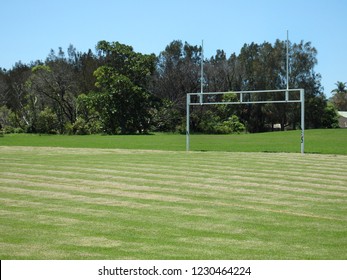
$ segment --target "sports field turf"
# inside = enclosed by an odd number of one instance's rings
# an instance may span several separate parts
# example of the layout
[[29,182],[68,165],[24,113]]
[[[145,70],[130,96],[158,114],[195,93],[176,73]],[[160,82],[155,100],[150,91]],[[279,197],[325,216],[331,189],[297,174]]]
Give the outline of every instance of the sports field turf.
[[[6,135],[0,138],[0,146],[33,146],[66,147],[80,148],[141,149],[178,151],[185,151],[185,135],[160,133],[152,135],[118,135],[114,136],[98,135],[79,136],[53,135],[41,135],[19,134]],[[191,135],[191,150],[196,151],[218,151],[241,152],[300,152],[300,147],[301,131],[293,131],[232,135]],[[347,129],[318,129],[316,130],[306,130],[305,135],[305,152],[309,153],[330,154],[343,154],[347,155]]]
[[[28,147],[2,145],[0,149],[0,259],[347,259],[347,155],[337,155],[284,153],[200,152],[106,149],[88,148]],[[12,137],[6,135],[1,141]]]

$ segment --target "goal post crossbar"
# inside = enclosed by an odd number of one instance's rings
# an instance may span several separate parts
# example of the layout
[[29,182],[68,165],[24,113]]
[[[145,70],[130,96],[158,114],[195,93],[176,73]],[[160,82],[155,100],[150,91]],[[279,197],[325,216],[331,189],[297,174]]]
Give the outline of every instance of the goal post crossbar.
[[[190,106],[205,105],[227,105],[256,104],[265,104],[288,103],[301,103],[301,153],[304,154],[304,89],[284,89],[282,90],[267,90],[245,91],[214,92],[187,93],[186,112],[186,150],[189,151],[190,149]],[[251,95],[255,93],[284,93],[284,98],[279,100],[250,100],[246,98],[245,94]],[[228,94],[235,94],[235,97],[239,100],[235,101],[216,101],[204,102],[204,96],[209,96],[226,95]],[[300,92],[299,99],[290,99],[288,95],[292,92]],[[191,99],[192,95],[198,97],[199,102],[192,102]]]

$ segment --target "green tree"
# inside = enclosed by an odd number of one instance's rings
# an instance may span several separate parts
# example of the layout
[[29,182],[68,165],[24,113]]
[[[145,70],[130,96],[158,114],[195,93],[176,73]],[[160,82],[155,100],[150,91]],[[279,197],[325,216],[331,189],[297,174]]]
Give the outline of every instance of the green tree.
[[134,52],[132,47],[115,42],[111,43],[104,41],[100,41],[96,47],[105,65],[99,67],[94,73],[96,80],[96,86],[99,91],[91,96],[94,105],[99,114],[104,127],[105,132],[111,134],[119,133],[123,134],[136,133],[146,133],[150,127],[151,119],[152,96],[148,90],[148,86],[150,79],[155,67],[155,55],[145,55]]
[[347,111],[347,85],[346,81],[345,83],[338,81],[336,84],[337,88],[333,90],[332,91],[333,95],[332,97],[332,101],[336,108],[340,111]]
[[[52,110],[58,119],[55,130],[61,133],[71,133],[72,130],[68,128],[73,126],[76,121],[79,114],[78,97],[82,92],[88,92],[96,89],[95,84],[96,78],[92,75],[100,64],[98,58],[90,50],[86,53],[78,52],[71,44],[67,51],[67,57],[61,47],[57,52],[51,50],[45,62],[36,64],[31,67],[31,73],[29,78],[26,83],[28,92],[27,97],[27,107],[32,117],[29,131],[34,132],[38,131],[36,125],[38,120],[38,116],[40,112],[48,108]],[[79,124],[82,122],[79,119]]]
[[[240,76],[238,80],[238,88],[241,90],[260,90],[281,89],[285,88],[285,43],[278,40],[274,45],[267,42],[260,44],[251,43],[243,46],[237,59],[238,64],[240,65],[238,71]],[[246,122],[248,131],[253,132],[259,132],[267,130],[267,124],[272,124],[276,119],[276,122],[286,123],[286,109],[286,105],[275,105],[251,104],[240,106],[239,115],[245,124]],[[276,96],[266,93],[253,93],[245,96],[246,99],[255,101],[262,100],[275,100]]]
[[76,121],[76,100],[80,90],[77,81],[76,74],[71,64],[68,63],[61,52],[56,57],[53,50],[44,65],[39,65],[32,68],[32,73],[29,84],[31,93],[39,98],[39,101],[44,105],[41,107],[47,107],[51,108],[58,118],[58,125],[57,129],[60,133],[64,133],[65,124],[68,122],[72,124]]
[[[311,45],[311,41],[305,43],[302,41],[298,44],[293,44],[290,49],[290,63],[291,67],[290,76],[290,88],[303,88],[305,91],[305,128],[317,128],[324,127],[321,118],[327,105],[327,99],[323,92],[323,89],[321,85],[321,75],[315,72],[314,68],[317,63],[317,50]],[[297,104],[292,106],[292,111],[288,114],[290,124],[291,122],[294,128],[299,125],[300,121],[299,105]]]
[[[201,46],[193,46],[186,42],[184,43],[178,39],[166,46],[165,50],[160,53],[157,59],[157,65],[151,88],[154,93],[162,102],[162,103],[168,110],[159,110],[157,114],[166,114],[170,111],[181,124],[184,122],[184,118],[186,107],[186,94],[189,92],[195,92],[200,91],[200,76],[201,52]],[[171,121],[164,116],[166,115],[156,117],[162,121],[166,120],[167,123],[160,122],[160,127],[167,129],[167,128],[176,129],[179,125],[177,123],[173,126]],[[196,126],[195,121],[200,119],[196,118],[192,118],[192,127]],[[181,116],[177,119],[177,113]]]
[[336,109],[332,103],[330,102],[328,102],[326,107],[325,107],[323,115],[321,117],[322,126],[325,128],[337,128],[339,127],[338,114]]
[[[241,77],[239,86],[241,90],[253,90],[282,89],[286,89],[286,51],[285,42],[277,40],[274,46],[266,42],[260,45],[253,43],[249,45],[245,45],[241,50],[238,60],[241,66],[240,69]],[[315,128],[322,127],[322,119],[319,117],[323,115],[327,103],[320,83],[321,75],[315,72],[314,68],[317,63],[317,50],[312,46],[310,42],[305,43],[302,41],[297,44],[290,44],[289,51],[290,59],[289,88],[301,88],[305,89],[305,123],[307,128]],[[298,104],[287,104],[265,105],[254,104],[242,106],[239,116],[247,125],[248,131],[255,132],[263,131],[267,129],[266,125],[277,123],[281,123],[282,130],[286,126],[290,125],[295,129],[300,123],[300,112]],[[277,98],[274,94],[253,94],[248,97],[257,100],[269,100]]]
[[186,93],[191,92],[196,92],[200,87],[200,73],[201,51],[201,47],[189,45],[186,41],[183,45],[182,41],[177,40],[172,42],[171,42],[159,56],[157,60],[157,66],[153,84],[153,90],[158,97],[162,99],[166,99],[176,105],[179,110],[185,110],[186,98]]

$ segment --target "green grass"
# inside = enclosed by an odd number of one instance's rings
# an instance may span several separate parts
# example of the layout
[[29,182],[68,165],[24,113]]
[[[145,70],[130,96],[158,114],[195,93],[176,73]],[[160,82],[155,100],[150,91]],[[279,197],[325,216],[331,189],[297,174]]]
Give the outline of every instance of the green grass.
[[[158,150],[181,151],[185,151],[185,135],[160,133],[154,135],[110,136],[92,135],[86,136],[42,135],[18,134],[6,135],[0,138],[0,146],[37,146],[81,148],[98,148],[143,149]],[[245,152],[300,152],[300,131],[288,131],[280,132],[251,134],[229,135],[191,135],[191,150],[200,151],[204,150],[213,151]],[[305,152],[310,153],[335,154],[347,154],[346,139],[347,141],[347,129],[321,129],[317,130],[307,130],[305,133]]]
[[[179,135],[165,135],[125,137],[92,136],[82,137],[15,135],[1,137],[0,156],[0,259],[343,259],[347,259],[347,155],[335,155],[284,153],[197,152],[106,149],[90,148],[95,145],[106,147],[138,147],[152,149],[171,143],[170,149],[184,149],[184,137]],[[219,140],[225,144],[232,139],[248,139],[249,135],[224,137],[213,137],[206,140]],[[196,135],[194,149],[210,149],[201,137]],[[86,146],[91,149],[45,147],[31,147],[27,145],[48,146]],[[330,152],[316,144],[313,152]],[[264,150],[269,150],[264,135],[255,136],[263,140]],[[27,147],[4,146],[5,142],[23,146],[25,137]],[[281,134],[273,134],[272,143],[276,143]],[[143,139],[162,139],[160,143],[153,140],[144,141]],[[257,145],[249,143],[247,149],[252,149]],[[331,133],[342,133],[342,129]],[[177,139],[177,143],[172,144],[173,139]]]
[[0,139],[0,259],[347,259],[347,150],[346,146],[347,130],[338,129],[334,130],[306,130],[305,150],[312,154],[300,155],[300,131],[253,134],[229,135],[191,135],[191,149],[197,151],[210,151],[185,153],[185,135],[164,134],[129,136],[102,136],[98,135],[82,136],[46,136],[23,134],[6,135]]

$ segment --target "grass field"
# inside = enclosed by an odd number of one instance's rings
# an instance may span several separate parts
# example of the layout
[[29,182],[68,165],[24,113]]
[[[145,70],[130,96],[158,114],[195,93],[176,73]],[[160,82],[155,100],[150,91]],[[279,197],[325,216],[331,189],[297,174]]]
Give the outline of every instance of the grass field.
[[[185,135],[173,134],[138,135],[126,136],[122,135],[112,136],[93,135],[83,136],[45,135],[13,134],[0,137],[0,146],[34,146],[67,147],[79,148],[142,149],[180,151],[185,151]],[[191,150],[198,151],[218,151],[241,152],[300,152],[300,131],[287,131],[281,132],[251,134],[229,135],[191,135]],[[318,130],[307,130],[305,133],[305,152],[309,153],[332,154],[343,154],[347,155],[347,129],[320,129]]]
[[[285,153],[199,152],[105,149],[90,148],[22,147],[19,139],[28,138],[34,146],[40,146],[37,139],[59,139],[59,136],[33,136],[23,135],[14,141],[15,136],[6,136],[1,139],[0,154],[0,259],[343,259],[347,259],[347,155],[334,155]],[[175,146],[177,150],[184,148],[184,142]],[[197,137],[194,149],[199,149]],[[138,136],[126,138],[130,142]],[[322,152],[316,146],[313,152]],[[82,137],[70,139],[88,139]]]

